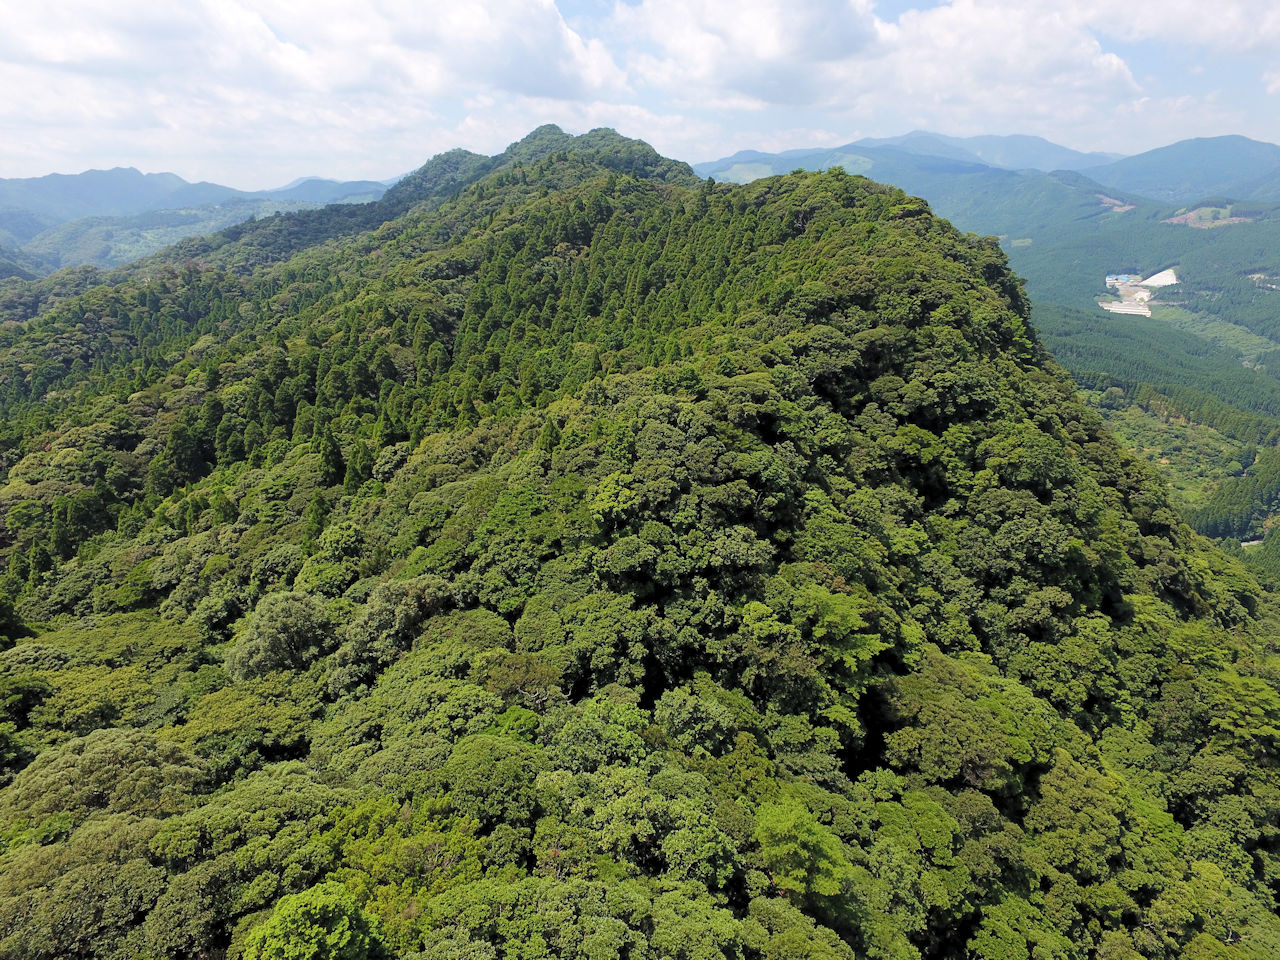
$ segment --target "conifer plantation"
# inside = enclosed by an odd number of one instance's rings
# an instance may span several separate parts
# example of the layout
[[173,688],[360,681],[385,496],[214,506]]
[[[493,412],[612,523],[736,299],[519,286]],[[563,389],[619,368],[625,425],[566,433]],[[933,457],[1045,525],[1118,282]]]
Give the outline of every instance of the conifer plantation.
[[722,186],[607,130],[575,138],[545,126],[497,157],[444,153],[372,203],[273,216],[178,246],[105,276],[74,270],[0,292],[0,635],[0,960],[542,960],[1223,960],[1280,957],[1280,662],[1276,603],[1239,563],[1190,530],[1149,468],[1108,433],[1040,343],[1027,298],[994,239],[962,234],[903,192],[833,170]]

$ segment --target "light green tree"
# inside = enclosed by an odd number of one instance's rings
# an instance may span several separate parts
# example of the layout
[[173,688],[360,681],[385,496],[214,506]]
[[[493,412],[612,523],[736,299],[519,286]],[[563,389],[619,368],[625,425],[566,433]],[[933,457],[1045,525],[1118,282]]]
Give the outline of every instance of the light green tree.
[[327,881],[302,893],[281,898],[267,921],[249,933],[242,956],[246,960],[385,960],[391,956],[381,942],[374,927],[342,885]]

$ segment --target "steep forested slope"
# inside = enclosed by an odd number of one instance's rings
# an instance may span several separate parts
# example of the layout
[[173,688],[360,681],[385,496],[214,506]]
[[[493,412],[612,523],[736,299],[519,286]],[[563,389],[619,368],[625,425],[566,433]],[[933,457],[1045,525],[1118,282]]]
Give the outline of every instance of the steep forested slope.
[[0,956],[633,958],[1268,957],[1276,955],[1278,666],[1258,585],[1183,525],[1145,469],[1104,431],[1037,343],[1023,294],[994,241],[962,236],[904,193],[843,174],[796,174],[740,187],[691,185],[688,170],[604,131],[576,141],[541,130],[542,148],[496,160],[461,192],[425,197],[379,228],[275,262],[227,235],[174,266],[159,261],[8,328],[2,355],[6,584],[27,627],[4,611],[5,787],[0,792]]
[[[1237,186],[1274,160],[1277,147],[1229,137],[1181,144],[1117,162],[1116,169],[1142,175],[1135,180],[1102,177],[1110,167],[1049,173],[1003,170],[941,156],[917,156],[898,149],[852,145],[846,151],[747,155],[697,168],[716,177],[747,179],[800,166],[820,170],[837,164],[917,193],[964,230],[1000,236],[1014,268],[1025,277],[1043,341],[1093,398],[1107,397],[1097,408],[1133,438],[1179,490],[1178,506],[1199,531],[1213,537],[1251,539],[1272,531],[1280,505],[1280,458],[1259,458],[1258,450],[1273,447],[1280,432],[1277,402],[1280,389],[1280,288],[1280,208],[1274,203],[1230,199],[1260,195]],[[1116,296],[1104,283],[1106,275],[1123,271],[1145,276],[1175,267],[1179,283],[1158,293],[1153,317],[1106,314],[1096,302]],[[1279,539],[1265,552],[1248,557],[1252,566],[1273,578],[1280,575]],[[1227,451],[1224,456],[1185,458],[1183,451],[1209,446]],[[1205,179],[1202,187],[1184,195],[1181,182],[1192,174]],[[1176,208],[1141,196],[1147,190],[1153,196],[1196,202]]]

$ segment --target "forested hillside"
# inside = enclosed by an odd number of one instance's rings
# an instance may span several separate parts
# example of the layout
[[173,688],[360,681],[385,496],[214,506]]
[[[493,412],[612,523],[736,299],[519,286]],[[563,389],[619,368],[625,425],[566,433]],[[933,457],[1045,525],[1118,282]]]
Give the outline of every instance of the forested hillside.
[[[1272,451],[1280,435],[1280,204],[1239,198],[1261,196],[1251,185],[1280,155],[1280,148],[1236,137],[1193,140],[1081,172],[1000,169],[957,156],[936,138],[916,137],[903,144],[880,140],[812,154],[744,154],[697,167],[708,174],[740,180],[793,168],[822,169],[835,165],[895,184],[921,196],[963,230],[999,236],[1034,303],[1036,327],[1056,359],[1066,367],[1099,411],[1166,476],[1183,515],[1201,532],[1228,542],[1276,536],[1266,550],[1248,554],[1251,567],[1270,578],[1280,577],[1280,461]],[[1108,273],[1127,272],[1145,276],[1174,267],[1180,283],[1157,296],[1151,317],[1105,314],[1096,303],[1115,296],[1103,283]]]
[[1024,292],[994,240],[962,235],[903,192],[833,171],[717,186],[607,130],[576,139],[544,127],[498,158],[445,154],[367,208],[298,214],[233,229],[113,275],[65,275],[9,292],[0,353],[3,549],[3,787],[0,791],[0,957],[25,958],[855,958],[1269,958],[1280,954],[1277,749],[1280,745],[1280,673],[1270,601],[1243,568],[1189,530],[1146,465],[1114,440],[1038,342]]

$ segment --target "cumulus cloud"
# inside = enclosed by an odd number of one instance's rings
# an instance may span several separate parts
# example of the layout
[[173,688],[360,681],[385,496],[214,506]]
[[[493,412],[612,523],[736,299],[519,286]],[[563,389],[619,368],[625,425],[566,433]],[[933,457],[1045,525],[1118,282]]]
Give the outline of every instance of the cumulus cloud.
[[1198,0],[1128,0],[1123,4],[1102,0],[1090,0],[1065,8],[1074,11],[1074,18],[1089,25],[1106,36],[1129,40],[1152,40],[1181,45],[1188,44],[1237,53],[1274,47],[1280,40],[1280,9],[1270,0],[1220,0],[1211,4]]
[[[220,0],[174,5],[125,0],[106,5],[88,0],[70,0],[47,6],[3,0],[0,6],[7,27],[0,36],[0,75],[7,89],[25,92],[0,104],[0,132],[9,134],[8,166],[43,162],[43,169],[70,168],[107,154],[129,163],[150,155],[159,166],[180,167],[191,174],[233,176],[259,187],[325,163],[350,174],[388,176],[423,161],[425,151],[457,145],[446,140],[464,116],[467,97],[541,97],[570,103],[624,95],[628,81],[602,42],[581,37],[567,25],[552,0],[490,0],[425,7],[402,0],[382,0],[357,7],[331,0],[305,2]],[[35,125],[45,132],[38,144],[21,136]],[[388,157],[387,141],[400,144]],[[502,143],[474,144],[492,150]]]
[[1198,0],[1138,0],[1122,5],[1100,0],[957,0],[894,5],[893,12],[861,0],[742,0],[728,13],[723,3],[643,0],[615,5],[615,34],[635,38],[620,55],[634,81],[663,89],[686,111],[711,110],[721,115],[735,145],[744,146],[799,118],[812,120],[812,143],[827,142],[821,132],[843,127],[845,141],[866,134],[894,134],[917,126],[951,133],[1030,132],[1089,148],[1132,150],[1230,125],[1258,133],[1259,120],[1242,104],[1249,98],[1210,92],[1184,96],[1175,66],[1137,73],[1127,59],[1140,44],[1207,53],[1211,63],[1280,47],[1280,11],[1267,0],[1230,0],[1209,6]]
[[615,14],[615,36],[631,38],[628,65],[639,81],[667,90],[683,102],[693,102],[750,109],[771,105],[811,104],[830,96],[829,75],[834,66],[875,46],[879,27],[868,0],[740,0],[729,14],[724,3],[711,0],[644,0],[636,7],[618,4]]
[[[1274,139],[1264,96],[1280,92],[1280,9],[1267,0],[1131,0],[1123,6],[1102,0],[636,0],[481,0],[424,6],[417,0],[373,0],[357,7],[343,0],[194,0],[188,3],[0,0],[0,86],[22,94],[0,100],[0,177],[127,163],[247,186],[268,186],[305,174],[384,177],[415,167],[433,153],[459,145],[492,153],[544,121],[576,131],[603,124],[646,139],[668,154],[700,160],[744,147],[832,146],[865,135],[888,135],[919,127],[948,133],[1027,132],[1086,148],[1137,150],[1180,137],[1234,131]],[[1240,74],[1251,69],[1255,87],[1242,90]]]
[[945,118],[953,128],[975,133],[979,128],[1075,123],[1106,105],[1138,95],[1139,87],[1126,63],[1117,55],[1106,51],[1090,32],[1071,22],[1058,6],[959,0],[927,11],[909,11],[887,30],[884,61],[871,65],[851,64],[850,77],[879,112],[898,104],[916,104],[920,117]]

